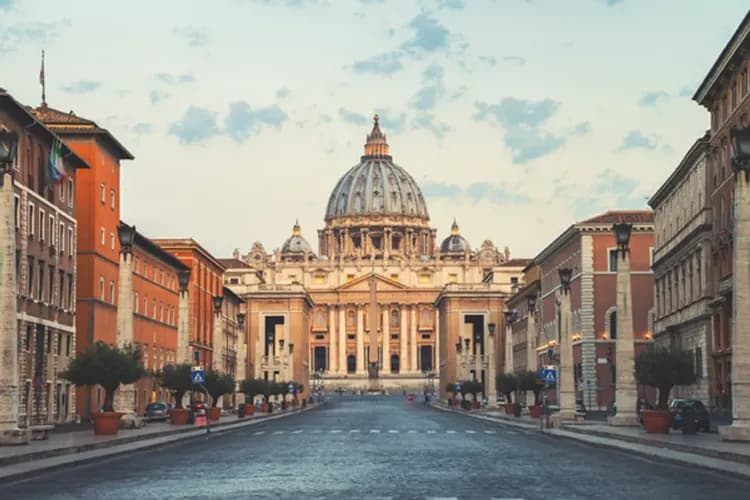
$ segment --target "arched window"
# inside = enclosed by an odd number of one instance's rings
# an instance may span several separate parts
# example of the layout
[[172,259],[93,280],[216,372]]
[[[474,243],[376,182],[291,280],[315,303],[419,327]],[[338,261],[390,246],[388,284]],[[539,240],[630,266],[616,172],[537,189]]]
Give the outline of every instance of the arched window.
[[391,327],[399,327],[400,325],[399,311],[397,309],[393,309],[391,312]]

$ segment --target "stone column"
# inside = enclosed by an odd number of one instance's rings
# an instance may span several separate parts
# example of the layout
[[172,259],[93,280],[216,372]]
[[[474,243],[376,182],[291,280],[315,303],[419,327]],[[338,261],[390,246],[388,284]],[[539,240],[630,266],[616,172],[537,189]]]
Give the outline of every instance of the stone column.
[[630,263],[629,249],[618,249],[616,301],[617,310],[616,317],[617,322],[616,353],[616,376],[615,399],[617,414],[610,419],[610,424],[617,426],[640,426],[636,410],[637,402],[637,393],[634,372],[634,349]]
[[506,320],[505,337],[504,365],[503,370],[505,374],[509,374],[513,373],[514,369],[513,364],[513,335],[512,324]]
[[189,297],[189,287],[190,269],[183,271],[178,271],[179,291],[178,330],[176,356],[176,363],[192,363],[192,355],[190,345]]
[[[121,245],[118,281],[118,301],[116,317],[117,328],[116,337],[117,346],[133,345],[134,337],[133,312],[133,300],[134,296],[133,285],[133,255],[131,249]],[[115,411],[123,413],[122,421],[125,426],[130,425],[126,422],[133,420],[135,408],[135,387],[133,383],[126,385],[121,385],[115,393],[114,405]]]
[[418,372],[417,355],[417,305],[411,306],[410,325],[411,334],[410,337],[410,370],[413,372]]
[[389,309],[387,305],[383,307],[382,316],[382,346],[383,356],[382,365],[384,374],[391,374],[390,348],[390,336],[389,313]]
[[[227,348],[226,333],[224,330],[224,323],[221,308],[218,312],[214,311],[213,340],[212,344],[214,349],[212,359],[212,368],[220,372],[224,373],[226,372],[225,359],[223,355],[222,348]],[[210,367],[205,366],[205,370]]]
[[[536,331],[535,322],[535,311],[530,309],[528,313],[526,333],[526,363],[527,371],[531,371],[538,372],[537,365],[537,360],[535,348]],[[526,397],[527,405],[534,401],[534,391],[527,391]]]
[[561,333],[560,346],[560,363],[558,377],[558,382],[560,398],[559,402],[560,410],[557,414],[553,416],[557,423],[572,421],[575,419],[575,392],[573,372],[573,355],[571,337],[571,314],[570,293],[569,289],[563,290],[561,288],[560,303]]
[[338,352],[338,374],[347,374],[346,345],[346,309],[344,305],[339,305],[339,323]]
[[16,257],[15,208],[13,176],[0,169],[0,315],[3,319],[0,323],[0,379],[0,445],[26,444],[30,440],[31,434],[29,430],[18,428],[20,398],[19,381],[19,367],[17,307]]
[[337,372],[337,366],[336,335],[335,320],[336,316],[335,311],[335,306],[329,306],[328,331],[329,340],[327,373],[332,374]]
[[750,216],[750,172],[741,170],[736,171],[734,194],[733,279],[732,304],[732,339],[731,372],[732,425],[719,427],[721,438],[728,441],[750,441],[750,272]]
[[433,328],[434,336],[433,372],[434,371],[438,380],[439,380],[440,366],[440,360],[441,362],[440,353],[440,311],[436,307],[435,311],[434,330]]
[[495,379],[495,364],[494,343],[495,339],[493,334],[488,333],[485,337],[487,340],[487,345],[486,350],[488,363],[487,374],[487,379],[485,391],[488,399],[488,406],[494,409],[497,405],[497,391]]
[[357,304],[357,321],[356,344],[356,375],[366,375],[365,366],[364,337],[365,337],[364,324],[364,310],[362,305]]
[[407,341],[408,337],[407,320],[407,306],[402,305],[400,309],[399,337],[400,345],[400,351],[399,355],[400,365],[400,373],[406,373],[408,370],[408,345]]

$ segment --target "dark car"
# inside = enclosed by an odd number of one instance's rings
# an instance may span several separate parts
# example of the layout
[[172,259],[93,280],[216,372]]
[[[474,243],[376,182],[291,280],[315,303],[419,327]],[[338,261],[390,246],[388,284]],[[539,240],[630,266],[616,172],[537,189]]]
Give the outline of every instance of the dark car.
[[669,410],[672,415],[673,425],[673,429],[680,429],[688,417],[694,420],[697,430],[703,430],[710,433],[710,416],[706,408],[701,401],[692,399],[675,399],[670,402]]
[[155,402],[147,405],[144,412],[144,417],[147,421],[151,421],[158,420],[165,421],[169,416],[169,409],[166,403]]

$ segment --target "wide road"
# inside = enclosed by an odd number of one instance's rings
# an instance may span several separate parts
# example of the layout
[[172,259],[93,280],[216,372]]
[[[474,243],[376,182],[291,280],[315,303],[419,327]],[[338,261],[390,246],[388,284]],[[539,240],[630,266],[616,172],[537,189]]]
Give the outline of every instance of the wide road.
[[21,482],[0,486],[1,499],[127,499],[226,498],[230,499],[261,498],[364,498],[514,498],[551,500],[580,498],[627,499],[750,499],[750,482],[721,475],[589,446],[432,409],[419,402],[409,403],[402,397],[342,397],[333,399],[324,407],[306,413],[207,438],[201,438],[94,463],[54,471]]

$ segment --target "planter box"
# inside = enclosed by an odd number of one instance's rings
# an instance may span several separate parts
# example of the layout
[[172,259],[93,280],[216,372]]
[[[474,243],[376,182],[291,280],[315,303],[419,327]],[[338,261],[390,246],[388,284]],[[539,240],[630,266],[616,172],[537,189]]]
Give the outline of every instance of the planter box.
[[543,411],[543,407],[540,405],[532,405],[528,406],[529,416],[532,418],[541,418]]
[[476,400],[473,400],[472,403],[472,409],[480,409],[481,407],[480,401]]
[[221,413],[221,409],[217,407],[216,408],[212,407],[213,408],[208,408],[207,412],[208,418],[212,421],[217,421],[220,419]]
[[254,405],[248,404],[245,408],[244,415],[247,416],[253,416],[255,412],[255,407]]
[[172,425],[187,425],[189,418],[189,411],[183,408],[177,409],[179,408],[175,408],[170,411],[170,417]]
[[96,413],[92,414],[92,417],[94,425],[94,431],[95,435],[116,435],[119,430],[122,413],[116,412],[103,412],[101,413]]
[[669,434],[669,430],[672,422],[672,417],[668,410],[642,410],[643,420],[643,425],[647,433],[662,434]]
[[509,415],[513,415],[514,413],[514,403],[505,403],[503,406],[505,414]]

